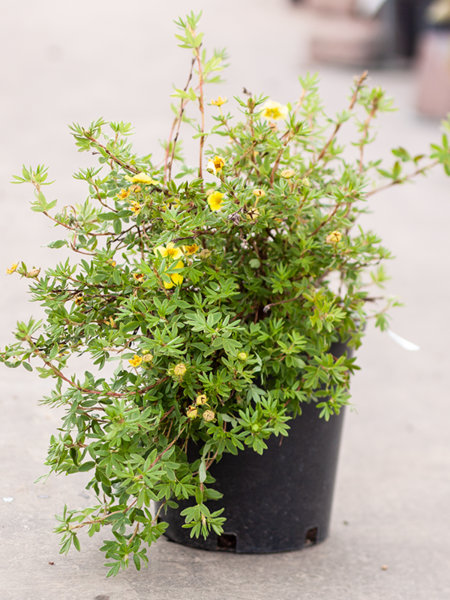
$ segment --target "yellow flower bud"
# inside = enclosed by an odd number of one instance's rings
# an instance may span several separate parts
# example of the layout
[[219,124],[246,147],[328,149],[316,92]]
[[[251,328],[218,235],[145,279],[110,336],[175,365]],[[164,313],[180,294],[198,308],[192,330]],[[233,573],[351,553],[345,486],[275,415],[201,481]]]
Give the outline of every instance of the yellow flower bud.
[[187,410],[186,414],[189,419],[193,419],[197,417],[198,413],[197,407],[194,405],[190,405]]
[[292,169],[286,169],[282,171],[281,170],[280,176],[285,179],[290,179],[295,176],[295,171]]
[[249,355],[245,352],[241,352],[237,354],[238,359],[245,361],[246,359],[247,361],[248,356]]
[[203,249],[198,255],[199,258],[203,260],[207,259],[211,256],[212,252],[211,251],[207,249]]
[[254,207],[252,207],[248,209],[247,214],[247,218],[250,220],[254,221],[258,219],[259,215],[260,214],[258,209]]
[[342,238],[342,234],[338,231],[332,231],[326,238],[326,242],[329,244],[333,244],[335,245],[340,242]]
[[196,404],[200,406],[201,405],[203,405],[207,403],[207,396],[204,394],[200,394],[202,395],[197,396],[196,400]]
[[214,411],[210,410],[206,410],[203,414],[203,419],[208,422],[212,421],[215,419],[215,415]]
[[145,363],[149,363],[153,361],[153,355],[149,353],[148,353],[143,356],[143,362]]
[[27,277],[33,278],[37,278],[39,275],[41,269],[39,268],[34,268],[29,272],[27,273]]
[[253,192],[254,195],[258,198],[264,197],[266,194],[266,192],[264,190],[260,189],[254,189]]
[[173,370],[175,376],[182,378],[185,374],[187,370],[186,366],[184,363],[180,363],[176,365],[175,366]]
[[308,187],[309,188],[311,184],[310,183],[309,179],[305,177],[305,178],[302,179],[302,184],[304,187]]

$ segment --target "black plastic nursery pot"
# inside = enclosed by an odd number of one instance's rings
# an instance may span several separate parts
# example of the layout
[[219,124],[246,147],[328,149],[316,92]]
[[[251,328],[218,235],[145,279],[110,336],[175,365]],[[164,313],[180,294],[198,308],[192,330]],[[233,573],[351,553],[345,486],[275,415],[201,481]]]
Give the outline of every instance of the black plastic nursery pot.
[[[223,534],[219,536],[211,532],[207,539],[190,537],[191,530],[181,527],[186,521],[179,513],[196,501],[178,501],[179,509],[169,509],[160,518],[170,524],[164,535],[170,540],[191,547],[208,550],[226,550],[238,553],[267,553],[297,550],[323,541],[328,537],[333,496],[344,413],[332,416],[328,422],[319,418],[319,411],[313,403],[302,405],[302,415],[289,421],[290,428],[288,437],[272,437],[266,441],[268,447],[261,456],[248,447],[237,455],[225,454],[219,462],[211,465],[210,472],[217,482],[212,486],[224,495],[222,499],[206,503],[211,512],[224,508],[222,516],[226,517]],[[333,344],[330,351],[335,356],[340,356],[346,349],[345,344]],[[198,454],[194,446],[187,453]]]

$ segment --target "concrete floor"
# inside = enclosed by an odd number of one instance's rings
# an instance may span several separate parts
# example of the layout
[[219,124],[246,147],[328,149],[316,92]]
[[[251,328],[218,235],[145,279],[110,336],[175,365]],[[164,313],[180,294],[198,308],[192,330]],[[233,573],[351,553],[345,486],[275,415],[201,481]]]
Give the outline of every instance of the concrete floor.
[[[58,413],[37,405],[49,384],[24,371],[0,370],[0,498],[14,497],[13,502],[0,501],[0,600],[223,600],[309,600],[447,600],[450,596],[450,510],[449,311],[450,283],[449,272],[450,182],[439,172],[414,184],[372,199],[373,213],[365,223],[380,234],[398,259],[388,266],[393,277],[388,290],[401,296],[407,307],[393,312],[392,329],[421,346],[421,352],[407,353],[387,336],[370,328],[358,358],[362,369],[353,380],[352,392],[357,411],[347,414],[330,539],[322,545],[298,552],[264,556],[213,554],[184,548],[163,540],[151,549],[149,570],[121,572],[116,578],[106,580],[100,539],[82,539],[82,552],[59,557],[57,537],[52,533],[55,513],[60,513],[64,502],[74,508],[89,505],[83,477],[51,478],[45,485],[32,483],[42,473],[48,439],[58,426]],[[224,87],[210,91],[231,97],[244,86],[256,93],[264,91],[280,102],[295,100],[299,93],[297,75],[316,68],[307,61],[307,43],[313,20],[305,11],[281,0],[234,0],[214,4],[205,0],[157,2],[153,0],[107,1],[18,0],[4,8],[0,26],[2,129],[0,140],[0,270],[19,260],[44,268],[61,257],[43,246],[57,237],[42,217],[28,210],[32,189],[8,184],[23,164],[46,163],[55,182],[50,196],[65,205],[85,200],[82,184],[70,178],[73,171],[89,163],[89,156],[78,154],[67,131],[67,123],[78,121],[84,124],[101,115],[110,120],[131,120],[137,129],[136,144],[141,152],[158,151],[158,139],[167,136],[171,117],[168,102],[172,82],[184,84],[190,57],[175,46],[173,19],[187,9],[204,8],[205,46],[228,46],[232,63]],[[377,155],[386,156],[390,147],[402,145],[419,152],[439,137],[439,123],[419,118],[414,111],[414,77],[409,71],[372,72],[372,83],[385,85],[402,110],[382,118]],[[13,322],[40,312],[27,301],[26,282],[11,276],[2,282],[0,301],[0,346],[12,341]],[[332,113],[345,107],[353,70],[320,68],[325,103]]]

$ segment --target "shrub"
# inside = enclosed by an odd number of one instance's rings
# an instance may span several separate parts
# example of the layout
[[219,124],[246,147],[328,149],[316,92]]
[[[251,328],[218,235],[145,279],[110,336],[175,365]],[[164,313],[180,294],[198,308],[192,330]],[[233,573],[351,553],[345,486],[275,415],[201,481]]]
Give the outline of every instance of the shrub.
[[[82,168],[74,177],[86,182],[90,197],[78,206],[58,208],[44,196],[47,169],[25,169],[15,183],[31,182],[36,192],[31,208],[52,220],[66,235],[48,246],[76,252],[75,262],[66,260],[44,273],[18,262],[7,271],[29,278],[33,300],[45,307],[46,320],[17,324],[17,341],[0,354],[6,366],[32,370],[31,359],[37,359],[39,377],[56,379],[55,388],[43,402],[67,409],[58,434],[52,437],[47,462],[50,473],[92,473],[87,488],[96,492],[97,504],[83,511],[64,509],[56,531],[62,534],[61,552],[67,552],[72,544],[79,550],[78,532],[85,527],[91,536],[110,525],[114,538],[103,545],[112,576],[132,558],[137,568],[147,561],[146,548],[164,532],[165,526],[150,509],[152,499],[175,508],[177,499],[195,498],[194,506],[186,511],[186,525],[194,536],[222,533],[222,510],[211,512],[204,502],[220,498],[208,468],[226,452],[236,454],[247,446],[262,454],[269,436],[288,435],[290,419],[301,414],[303,403],[316,402],[318,417],[329,419],[349,403],[349,375],[358,367],[345,355],[336,359],[330,352],[331,343],[341,340],[356,348],[360,345],[366,320],[373,317],[381,330],[387,327],[386,309],[397,302],[390,297],[380,306],[368,292],[368,283],[382,287],[386,275],[382,261],[391,257],[376,234],[357,225],[373,193],[413,178],[440,161],[449,175],[450,154],[445,134],[442,147],[433,146],[430,162],[399,147],[393,151],[397,161],[390,170],[365,159],[365,146],[372,141],[372,122],[380,112],[392,110],[392,102],[380,88],[368,88],[365,73],[355,79],[348,108],[334,119],[324,116],[315,76],[300,77],[300,100],[286,106],[245,91],[243,98],[236,98],[243,119],[237,123],[221,97],[211,101],[212,127],[206,130],[204,85],[217,81],[227,55],[218,50],[209,57],[202,48],[202,34],[197,32],[199,17],[192,14],[177,23],[181,44],[192,56],[187,85],[175,91],[174,121],[159,164],[149,156],[137,157],[130,142],[131,125],[99,119],[86,128],[74,123],[70,128],[80,152],[97,153],[99,166]],[[182,123],[192,126],[199,146],[199,167],[189,167],[182,155],[179,135]],[[352,120],[357,124],[357,159],[350,159],[336,140],[341,126]],[[88,354],[94,367],[82,376],[68,374],[68,358]],[[190,465],[185,452],[190,439],[200,444],[201,458]],[[190,105],[199,107],[199,121],[186,115]],[[100,373],[108,362],[117,367],[105,377]]]

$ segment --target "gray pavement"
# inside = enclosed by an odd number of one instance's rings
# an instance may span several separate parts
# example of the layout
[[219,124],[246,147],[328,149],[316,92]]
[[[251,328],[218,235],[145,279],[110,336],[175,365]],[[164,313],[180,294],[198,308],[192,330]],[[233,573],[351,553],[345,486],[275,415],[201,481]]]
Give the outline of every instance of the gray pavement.
[[[352,391],[356,410],[346,417],[330,539],[322,545],[298,552],[263,556],[204,553],[162,541],[151,549],[149,570],[121,572],[115,579],[106,579],[99,539],[82,539],[82,552],[59,556],[53,515],[60,512],[65,501],[73,508],[89,504],[83,477],[51,478],[45,485],[32,483],[42,473],[48,440],[58,425],[58,413],[37,405],[48,384],[23,371],[0,370],[0,498],[13,497],[13,502],[0,501],[0,600],[189,600],[194,599],[279,600],[447,600],[450,596],[450,434],[448,346],[450,281],[449,275],[450,181],[438,172],[428,178],[372,199],[374,214],[365,219],[398,257],[388,268],[393,277],[388,290],[403,297],[407,307],[393,312],[393,330],[421,346],[421,352],[407,353],[386,335],[369,328],[358,358],[362,369],[353,380]],[[171,115],[167,104],[172,82],[184,83],[189,57],[175,46],[173,18],[187,9],[204,8],[205,43],[210,46],[228,46],[231,59],[226,85],[210,94],[235,95],[244,86],[255,92],[264,91],[280,102],[296,99],[299,92],[296,76],[317,67],[308,63],[307,42],[314,20],[307,12],[281,0],[230,0],[226,3],[174,0],[169,3],[135,0],[125,3],[114,0],[42,1],[19,0],[4,7],[0,26],[2,129],[0,140],[0,271],[19,259],[43,268],[54,263],[60,255],[42,246],[57,236],[42,217],[28,211],[31,189],[8,184],[23,164],[49,164],[54,185],[52,196],[67,204],[84,201],[85,190],[70,176],[78,167],[90,164],[88,155],[78,155],[66,128],[71,120],[85,124],[95,117],[132,121],[137,130],[136,143],[140,151],[158,151],[157,139],[167,136]],[[438,122],[421,119],[414,112],[414,77],[407,71],[372,72],[372,82],[387,87],[402,110],[382,118],[378,144],[380,154],[399,144],[418,152],[438,136]],[[5,276],[0,293],[0,346],[12,340],[12,323],[40,311],[28,302],[25,281]],[[352,70],[320,68],[323,94],[331,111],[344,108]]]

